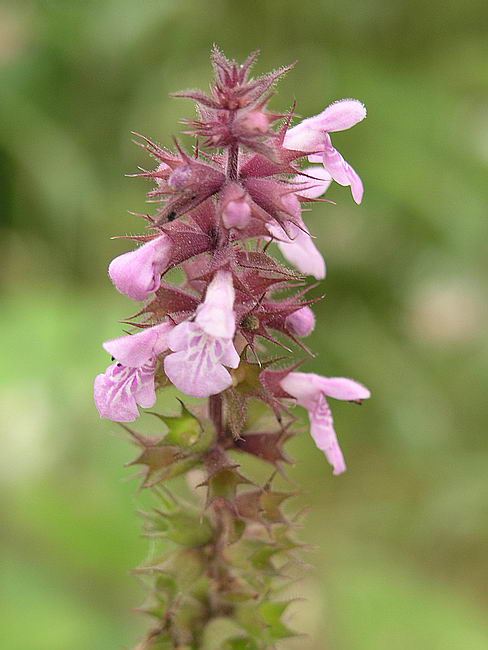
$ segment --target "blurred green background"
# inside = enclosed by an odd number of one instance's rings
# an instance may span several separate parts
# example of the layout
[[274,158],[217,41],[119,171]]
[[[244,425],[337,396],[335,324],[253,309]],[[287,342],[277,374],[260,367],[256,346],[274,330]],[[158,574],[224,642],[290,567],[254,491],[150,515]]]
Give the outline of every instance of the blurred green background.
[[[0,7],[0,147],[1,265],[0,480],[1,532],[0,647],[10,650],[113,650],[132,647],[146,622],[130,612],[143,598],[139,583],[127,572],[143,560],[148,550],[135,511],[142,503],[130,470],[122,466],[135,454],[112,423],[99,420],[91,395],[93,377],[108,364],[100,342],[121,333],[117,320],[134,313],[133,303],[114,291],[105,272],[110,259],[129,248],[111,235],[140,232],[141,224],[127,210],[144,211],[146,184],[123,177],[148,159],[131,142],[131,129],[170,145],[181,117],[194,115],[191,102],[167,98],[170,91],[196,86],[206,89],[211,76],[207,53],[215,40],[230,57],[242,58],[258,46],[262,51],[257,72],[298,60],[297,68],[283,81],[271,107],[285,111],[296,98],[300,115],[313,115],[334,99],[356,96],[367,104],[369,117],[350,132],[336,134],[333,141],[362,176],[366,189],[364,204],[355,207],[347,189],[335,185],[328,194],[338,205],[317,205],[307,220],[328,260],[327,298],[317,310],[320,325],[309,341],[319,354],[305,369],[353,377],[370,386],[374,397],[360,408],[342,403],[332,405],[349,470],[336,479],[308,435],[297,436],[288,449],[299,462],[288,474],[305,490],[312,508],[301,537],[319,548],[306,558],[316,566],[292,592],[309,599],[294,606],[290,624],[310,636],[281,647],[314,650],[482,650],[488,649],[487,591],[488,497],[486,283],[488,128],[488,8],[485,1],[289,0],[272,1],[124,0],[4,0]],[[175,399],[160,403],[160,409],[176,410]]]

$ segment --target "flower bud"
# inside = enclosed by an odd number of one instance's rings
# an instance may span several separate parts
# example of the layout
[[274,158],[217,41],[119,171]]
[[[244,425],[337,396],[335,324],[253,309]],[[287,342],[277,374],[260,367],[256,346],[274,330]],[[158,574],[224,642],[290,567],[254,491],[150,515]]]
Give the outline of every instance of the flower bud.
[[307,305],[294,312],[287,317],[285,321],[286,326],[290,332],[300,337],[306,337],[315,329],[315,317],[313,312]]
[[147,242],[135,250],[119,256],[112,261],[108,271],[111,279],[118,291],[135,300],[143,300],[158,289],[160,285],[161,275],[167,268],[171,257],[172,245],[170,238],[163,234]]
[[224,226],[229,229],[232,228],[242,229],[246,228],[249,223],[251,216],[251,208],[249,202],[248,196],[244,189],[238,183],[230,183],[225,186],[220,200],[219,209]]
[[193,173],[190,165],[181,165],[174,170],[169,177],[168,182],[171,188],[175,190],[180,191],[186,189],[192,180]]
[[198,200],[201,202],[219,190],[225,179],[225,174],[214,166],[209,164],[198,162],[190,159],[186,164],[181,164],[172,171],[168,178],[168,185],[174,192],[189,193],[193,194],[192,200]]
[[229,201],[226,205],[222,213],[223,222],[226,228],[232,228],[243,229],[248,225],[251,215],[251,210],[249,205],[246,200],[242,199],[240,200]]
[[171,174],[171,168],[165,162],[161,162],[155,170],[152,175],[152,177],[159,188],[161,188]]
[[269,117],[263,111],[259,110],[253,110],[248,113],[242,118],[241,125],[243,129],[251,133],[256,134],[266,134],[268,130],[269,124]]

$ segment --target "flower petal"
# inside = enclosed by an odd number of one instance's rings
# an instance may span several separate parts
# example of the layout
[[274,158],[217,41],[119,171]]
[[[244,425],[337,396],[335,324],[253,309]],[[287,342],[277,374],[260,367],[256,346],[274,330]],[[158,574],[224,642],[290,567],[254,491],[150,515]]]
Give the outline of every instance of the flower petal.
[[224,348],[223,353],[221,360],[221,363],[226,366],[234,369],[238,367],[240,362],[240,357],[235,348],[233,341],[231,340],[228,341],[222,340]]
[[207,345],[202,347],[195,356],[192,348],[185,351],[176,352],[167,356],[164,361],[164,370],[171,382],[180,390],[189,395],[196,397],[207,397],[221,392],[229,387],[232,383],[231,375],[222,364],[215,361]]
[[132,368],[124,366],[119,363],[110,365],[104,374],[98,375],[95,380],[94,389],[94,397],[100,416],[121,422],[130,422],[136,420],[139,416],[137,403],[144,407],[152,407],[156,400],[154,385],[155,362],[150,362],[142,368]]
[[266,227],[271,234],[276,238],[278,246],[284,257],[300,271],[305,274],[314,276],[318,280],[323,279],[326,274],[326,269],[324,260],[321,254],[315,245],[311,236],[306,226],[300,218],[301,229],[291,223],[288,224],[288,228],[291,238],[286,234],[277,222],[267,222]]
[[203,335],[202,329],[195,322],[184,321],[173,328],[168,338],[168,348],[175,352],[185,350],[194,344],[198,343],[198,341],[191,342],[193,337],[202,337]]
[[350,128],[362,120],[366,117],[366,109],[360,101],[353,99],[343,99],[333,103],[326,108],[320,113],[304,120],[286,132],[283,144],[284,147],[288,149],[307,152],[316,152],[321,150],[321,135],[325,132],[331,132],[345,130]]
[[195,321],[203,330],[203,331],[211,336],[218,338],[226,338],[230,339],[234,336],[235,330],[235,315],[233,309],[235,295],[231,273],[227,271],[218,271],[208,286],[204,301],[197,309],[197,313]]
[[155,365],[151,367],[146,366],[138,370],[137,384],[133,385],[135,400],[142,408],[151,408],[156,402],[155,382],[154,379]]
[[287,131],[284,138],[283,145],[286,149],[307,152],[315,152],[321,150],[322,142],[322,135],[321,131],[314,128],[314,118],[307,118]]
[[180,390],[195,397],[207,397],[221,392],[232,384],[231,374],[225,369],[224,365],[235,368],[239,365],[240,359],[231,339],[212,337],[205,333],[198,323],[186,321],[176,326],[172,331],[169,337],[169,347],[175,352],[164,359],[164,369],[171,382]]
[[323,154],[321,153],[315,153],[317,154],[312,154],[308,156],[308,161],[312,163],[323,163]]
[[281,382],[281,385],[285,391],[294,397],[304,406],[310,405],[318,393],[322,393],[333,398],[348,401],[355,401],[369,398],[371,394],[367,388],[358,382],[344,377],[335,377],[329,378],[313,373],[290,372]]
[[152,358],[156,356],[168,348],[168,336],[174,326],[171,322],[166,322],[143,330],[138,333],[113,339],[108,341],[103,344],[104,349],[116,359],[125,366],[136,368],[143,365]]
[[286,317],[285,324],[290,332],[300,337],[305,337],[311,334],[315,327],[315,317],[313,312],[308,306],[304,306]]
[[232,200],[227,203],[222,212],[222,219],[226,228],[232,228],[243,229],[247,227],[251,218],[251,209],[248,202],[244,199],[240,200]]
[[313,383],[318,387],[321,392],[330,397],[341,400],[350,401],[357,401],[370,398],[371,392],[363,385],[351,379],[342,377],[334,377],[328,378],[313,374],[312,379]]
[[319,395],[313,409],[308,411],[311,423],[311,434],[318,448],[324,452],[329,462],[333,468],[333,474],[337,475],[345,471],[346,467],[343,455],[339,445],[334,427],[332,414],[326,399],[323,395]]
[[[295,193],[300,196],[312,199],[320,197],[326,192],[332,181],[332,177],[324,167],[320,166],[312,166],[307,168],[303,169],[303,174],[307,174],[307,176],[300,174],[295,176],[292,180],[293,183],[301,184]],[[322,162],[323,157],[321,153],[318,157],[318,162]]]
[[329,463],[333,466],[335,475],[342,473],[346,469],[344,460],[334,428],[332,414],[324,394],[323,388],[318,380],[327,379],[311,373],[290,372],[280,383],[281,387],[290,395],[296,399],[298,404],[308,410],[311,426],[311,434],[319,448],[325,453]]
[[308,409],[313,407],[317,396],[320,392],[312,378],[317,376],[312,373],[290,372],[280,382],[281,387],[290,395],[296,399],[298,403]]
[[143,300],[159,288],[161,273],[166,270],[171,254],[172,242],[166,235],[162,235],[147,242],[135,250],[119,256],[112,261],[108,271],[111,279],[118,291],[135,300]]
[[366,117],[367,113],[365,106],[359,100],[353,99],[342,99],[331,104],[315,117],[310,119],[314,120],[314,127],[327,132],[332,132],[345,130],[350,128],[361,121]]
[[356,172],[342,156],[332,145],[330,138],[326,133],[323,155],[323,163],[324,167],[330,174],[335,181],[344,186],[350,186],[354,200],[357,204],[361,203],[364,191],[362,181]]

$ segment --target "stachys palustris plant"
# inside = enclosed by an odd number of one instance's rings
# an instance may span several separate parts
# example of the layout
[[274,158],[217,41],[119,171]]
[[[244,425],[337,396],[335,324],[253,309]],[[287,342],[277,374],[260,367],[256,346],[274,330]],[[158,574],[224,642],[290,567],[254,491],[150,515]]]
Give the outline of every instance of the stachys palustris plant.
[[[131,237],[139,247],[112,260],[108,273],[118,291],[143,304],[129,323],[134,332],[102,344],[114,361],[95,381],[95,401],[101,416],[126,424],[139,418],[139,408],[153,408],[157,391],[172,385],[186,395],[207,400],[190,408],[182,402],[179,416],[158,415],[163,427],[160,437],[148,437],[123,424],[141,451],[133,464],[143,465],[143,486],[157,493],[159,506],[145,516],[148,536],[164,539],[163,552],[137,570],[151,582],[151,598],[145,609],[157,622],[137,648],[143,650],[218,648],[222,650],[256,650],[272,648],[276,641],[294,634],[281,620],[288,604],[275,593],[298,543],[292,535],[292,524],[282,511],[282,503],[294,494],[255,484],[242,474],[230,451],[254,455],[277,469],[288,460],[282,447],[293,434],[290,408],[296,403],[308,411],[311,435],[338,475],[346,469],[327,398],[358,402],[371,396],[367,388],[351,379],[298,372],[300,362],[290,357],[287,339],[311,356],[302,339],[314,330],[315,320],[304,277],[325,278],[325,264],[301,215],[301,205],[318,200],[333,180],[350,188],[355,201],[360,204],[364,188],[358,175],[333,146],[330,133],[350,128],[367,116],[363,103],[353,99],[340,100],[292,127],[293,112],[280,115],[266,110],[275,82],[290,69],[285,67],[254,79],[249,75],[257,53],[239,65],[214,48],[211,56],[216,78],[209,95],[193,89],[175,94],[196,101],[198,118],[184,121],[199,143],[191,154],[177,144],[173,152],[140,135],[140,144],[156,161],[155,169],[134,174],[155,183],[147,197],[158,206],[154,215],[142,215],[148,223],[145,234]],[[166,482],[197,469],[204,475],[196,490],[205,490],[205,505],[189,504],[168,495]],[[208,646],[209,626],[217,619],[232,620],[233,629],[215,645]],[[273,242],[295,269],[287,268],[269,254]],[[179,284],[167,282],[167,273],[178,266],[182,272]],[[254,414],[260,402],[270,414],[268,424]],[[319,164],[301,167],[303,159]],[[281,348],[279,359],[272,349]]]

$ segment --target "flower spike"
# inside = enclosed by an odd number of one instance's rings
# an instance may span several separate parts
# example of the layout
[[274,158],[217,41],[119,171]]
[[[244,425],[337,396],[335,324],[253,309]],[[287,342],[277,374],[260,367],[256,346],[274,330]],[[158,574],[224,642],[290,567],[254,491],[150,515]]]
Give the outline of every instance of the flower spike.
[[[303,341],[316,329],[323,333],[319,313],[311,310],[319,300],[306,276],[323,281],[327,271],[314,224],[306,222],[301,208],[317,202],[331,203],[322,197],[333,181],[349,187],[357,204],[363,197],[362,180],[332,144],[331,133],[351,128],[366,117],[365,107],[355,99],[340,100],[291,128],[296,109],[278,113],[267,108],[277,82],[292,66],[252,77],[250,73],[259,53],[254,51],[242,64],[225,56],[216,45],[211,55],[215,78],[208,94],[190,89],[174,94],[195,101],[197,116],[182,121],[186,133],[199,138],[192,149],[185,150],[175,137],[170,150],[135,132],[138,146],[155,161],[151,168],[141,163],[132,176],[151,182],[147,197],[152,213],[141,214],[146,229],[140,234],[123,235],[135,248],[113,259],[108,272],[116,290],[140,303],[133,316],[122,320],[133,332],[102,343],[112,362],[94,381],[94,400],[100,416],[121,423],[139,452],[131,465],[141,466],[142,488],[153,490],[159,506],[143,514],[146,534],[156,546],[162,538],[165,548],[136,570],[153,582],[154,597],[144,609],[157,621],[138,648],[199,648],[214,620],[230,619],[239,631],[220,641],[219,648],[264,650],[293,635],[281,619],[288,604],[272,598],[300,544],[295,540],[296,517],[290,517],[283,506],[295,493],[280,491],[272,482],[290,460],[285,451],[286,442],[299,432],[293,406],[307,409],[313,439],[338,475],[346,469],[328,401],[334,399],[359,402],[370,397],[369,389],[350,379],[299,372],[300,366],[315,356]],[[183,392],[177,415],[148,411],[158,419],[155,435],[143,435],[126,425],[139,418],[141,409],[154,409],[158,389]],[[272,477],[261,487],[242,474],[234,456],[254,456],[274,469]],[[195,489],[203,496],[192,505],[167,490],[169,481],[184,474],[194,486],[193,470],[203,475]],[[175,394],[170,391],[163,407],[169,409]],[[274,259],[277,248],[286,263]],[[187,408],[185,395],[192,399],[191,410]],[[297,348],[303,359],[294,359]]]

